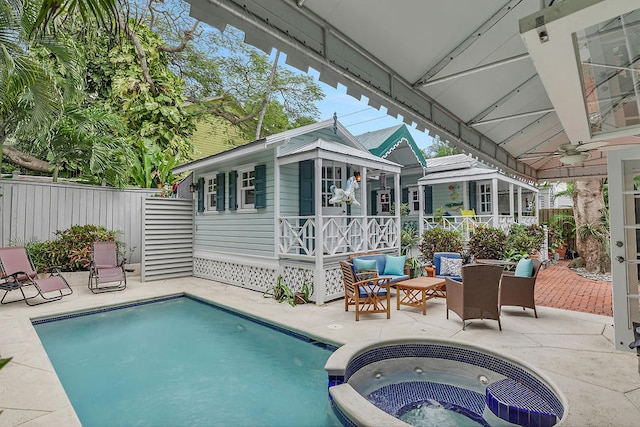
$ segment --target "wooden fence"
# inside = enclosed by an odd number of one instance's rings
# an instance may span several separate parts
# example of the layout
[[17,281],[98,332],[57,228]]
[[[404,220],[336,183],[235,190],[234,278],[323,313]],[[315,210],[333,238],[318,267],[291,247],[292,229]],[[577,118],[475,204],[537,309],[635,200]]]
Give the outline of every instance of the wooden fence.
[[0,238],[2,246],[16,245],[31,241],[54,240],[56,230],[64,230],[73,225],[82,225],[91,224],[103,226],[110,230],[119,231],[118,239],[126,244],[125,253],[130,263],[139,263],[141,259],[143,211],[143,200],[148,197],[159,194],[159,190],[143,189],[130,189],[122,190],[106,187],[64,183],[39,182],[26,177],[17,179],[0,179]]
[[540,209],[538,213],[539,223],[548,223],[551,218],[555,215],[560,214],[569,215],[573,215],[573,208],[556,208],[554,209]]

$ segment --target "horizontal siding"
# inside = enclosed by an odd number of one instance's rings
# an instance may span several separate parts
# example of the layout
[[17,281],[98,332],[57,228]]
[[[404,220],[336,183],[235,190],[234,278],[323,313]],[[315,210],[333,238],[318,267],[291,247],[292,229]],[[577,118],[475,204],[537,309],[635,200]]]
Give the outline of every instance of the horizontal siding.
[[280,212],[281,216],[295,216],[299,215],[299,168],[298,163],[283,165],[280,171],[281,188],[280,193]]
[[58,183],[30,181],[26,179],[0,179],[0,217],[1,221],[0,234],[2,246],[17,245],[32,241],[54,240],[56,236],[55,232],[65,230],[74,225],[98,225],[119,232],[117,239],[126,245],[124,253],[129,263],[137,263],[141,261],[142,207],[142,199],[158,194],[159,190],[151,189],[127,189],[123,190],[107,187],[73,184],[64,182]]
[[[274,183],[274,150],[267,150],[261,153],[227,163],[224,168],[220,168],[198,171],[198,177],[206,175],[213,172],[226,174],[230,171],[239,169],[249,164],[265,164],[267,169],[266,192],[267,208],[253,211],[227,211],[214,213],[197,213],[195,217],[194,248],[199,250],[238,254],[246,254],[271,257],[275,256]],[[228,179],[225,192],[226,198],[225,206],[228,210]]]

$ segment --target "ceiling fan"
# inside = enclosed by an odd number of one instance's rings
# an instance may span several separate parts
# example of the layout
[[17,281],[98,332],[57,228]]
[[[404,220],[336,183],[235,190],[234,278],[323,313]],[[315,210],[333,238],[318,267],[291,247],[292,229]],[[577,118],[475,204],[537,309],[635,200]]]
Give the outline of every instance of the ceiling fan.
[[561,163],[569,165],[573,165],[581,163],[585,161],[589,158],[589,152],[595,150],[608,144],[608,141],[596,141],[592,142],[574,144],[568,143],[561,145],[553,152],[539,153],[534,152],[521,155],[518,159],[527,160],[531,160],[555,157],[558,157]]

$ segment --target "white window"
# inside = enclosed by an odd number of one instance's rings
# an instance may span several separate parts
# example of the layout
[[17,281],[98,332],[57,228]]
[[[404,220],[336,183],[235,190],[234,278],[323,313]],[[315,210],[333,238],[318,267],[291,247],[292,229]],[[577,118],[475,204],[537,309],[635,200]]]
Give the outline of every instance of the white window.
[[343,168],[342,166],[337,166],[332,165],[328,166],[323,166],[322,171],[322,207],[337,207],[329,203],[329,200],[334,196],[330,188],[335,185],[336,188],[343,188],[342,182]]
[[255,197],[255,172],[253,168],[249,169],[243,170],[238,171],[239,184],[238,182],[239,194],[239,209],[254,209]]
[[418,214],[420,209],[419,204],[419,198],[418,187],[410,187],[408,190],[408,202],[409,206],[410,214]]
[[491,183],[478,183],[478,200],[481,213],[492,213],[491,187]]
[[205,183],[205,189],[204,187],[205,195],[205,209],[208,211],[216,211],[217,182],[217,176],[215,173],[204,177]]

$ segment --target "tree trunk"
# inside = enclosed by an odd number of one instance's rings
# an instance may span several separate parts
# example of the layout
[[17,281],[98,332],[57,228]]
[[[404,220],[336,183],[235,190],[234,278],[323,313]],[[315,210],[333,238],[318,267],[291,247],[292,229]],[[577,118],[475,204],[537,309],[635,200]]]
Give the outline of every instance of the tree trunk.
[[594,228],[600,229],[602,225],[601,221],[601,217],[605,208],[603,190],[603,180],[576,180],[574,184],[573,201],[573,208],[576,226],[576,242],[577,250],[581,258],[584,262],[586,271],[594,273],[602,273],[610,271],[610,257],[605,251],[606,246],[597,237],[590,233],[583,236],[581,232],[585,225]]
[[32,156],[24,153],[10,146],[3,145],[2,148],[2,153],[13,163],[17,165],[26,169],[40,172],[49,173],[49,163]]
[[266,111],[271,93],[273,89],[273,83],[277,70],[280,53],[277,49],[275,56],[271,73],[268,86],[265,95],[260,113],[256,131],[255,141],[256,140],[260,139],[262,124],[263,126],[263,121]]

